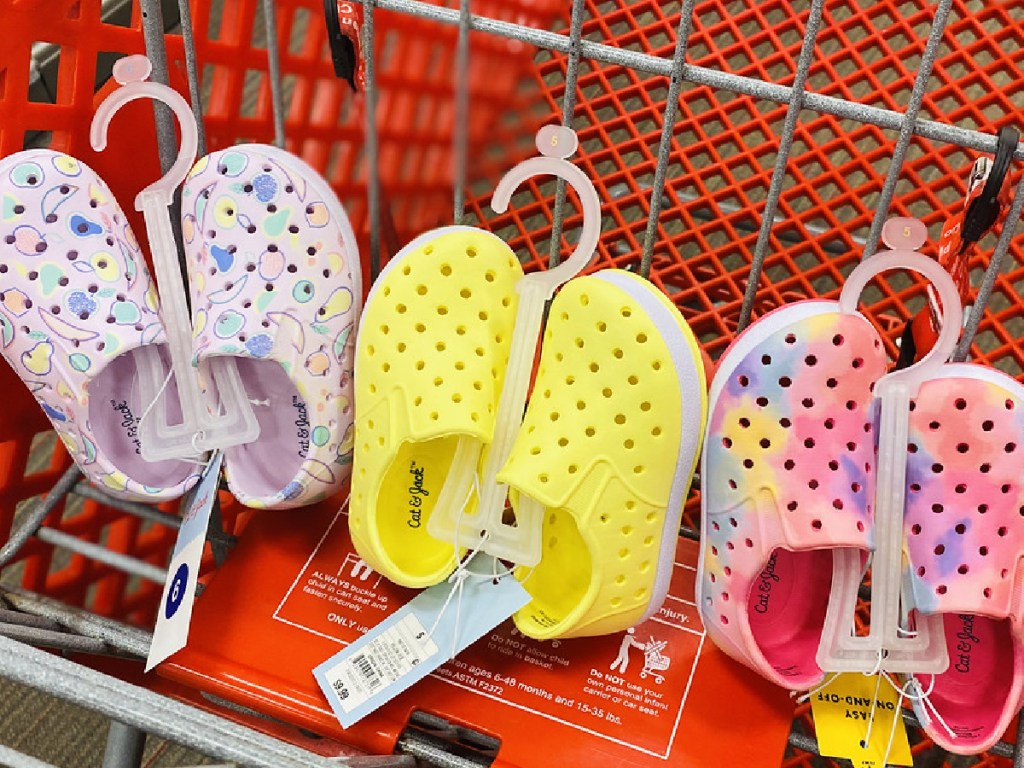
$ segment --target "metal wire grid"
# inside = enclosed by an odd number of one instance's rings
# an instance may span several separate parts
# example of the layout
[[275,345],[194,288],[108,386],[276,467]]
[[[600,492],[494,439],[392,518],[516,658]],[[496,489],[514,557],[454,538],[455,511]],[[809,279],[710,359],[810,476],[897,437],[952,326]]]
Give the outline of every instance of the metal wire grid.
[[[567,54],[562,124],[572,125],[576,110],[576,80],[582,59],[621,66],[634,71],[668,78],[669,86],[639,263],[640,274],[650,276],[668,174],[674,125],[683,83],[702,85],[786,105],[786,113],[738,321],[740,330],[751,320],[759,281],[777,215],[799,113],[808,110],[900,131],[864,247],[865,256],[876,250],[880,228],[887,216],[912,137],[918,136],[968,149],[992,152],[995,137],[918,117],[952,0],[939,0],[912,90],[903,112],[856,103],[807,91],[807,81],[821,25],[824,0],[812,0],[792,84],[776,84],[689,63],[687,57],[695,0],[683,1],[673,57],[664,58],[587,40],[581,37],[588,4],[583,0],[574,0],[567,35],[471,14],[469,0],[461,0],[458,8],[441,7],[414,0],[364,0],[363,52],[367,86],[365,151],[370,170],[368,198],[371,224],[371,263],[374,278],[380,269],[380,190],[378,168],[377,88],[373,60],[376,9],[395,11],[458,28],[457,60],[461,71],[467,71],[469,32],[480,32],[529,43],[540,49]],[[236,733],[194,711],[175,712],[182,727],[168,728],[151,715],[181,706],[109,678],[99,679],[66,661],[38,654],[15,640],[63,650],[142,656],[150,640],[144,633],[66,607],[38,595],[5,591],[0,623],[0,639],[0,674],[98,709],[131,728],[142,728],[227,758],[286,766],[292,754],[278,744],[265,745],[248,733]],[[68,493],[77,493],[130,515],[174,529],[179,519],[139,504],[125,504],[81,483],[76,469],[69,470],[45,498],[23,516],[17,532],[0,551],[0,564],[10,561],[31,534],[59,548],[96,560],[132,576],[162,583],[167,574],[151,565],[41,525]],[[955,359],[965,359],[1017,228],[1005,227],[984,276]],[[453,218],[458,223],[466,217],[467,182],[466,131],[469,92],[462,86],[456,97],[455,160]],[[156,63],[155,79],[167,79],[157,0],[141,0],[147,50]],[[267,38],[277,144],[284,143],[284,107],[276,35]],[[558,184],[553,212],[549,264],[556,264],[564,244],[565,188]],[[187,0],[180,0],[191,91],[197,109],[201,85],[190,33]],[[158,115],[163,157],[173,157],[174,137],[169,115]],[[798,725],[789,739],[792,747],[813,754],[815,744]],[[1015,766],[1024,766],[1022,750],[1000,743],[991,754],[1012,758]],[[1016,191],[1008,221],[1017,222],[1024,204],[1024,178]],[[233,541],[215,526],[210,538],[220,556]],[[273,30],[273,2],[264,0],[263,6],[269,29]],[[253,747],[247,752],[236,745],[247,740]],[[1015,159],[1024,158],[1019,147]]]

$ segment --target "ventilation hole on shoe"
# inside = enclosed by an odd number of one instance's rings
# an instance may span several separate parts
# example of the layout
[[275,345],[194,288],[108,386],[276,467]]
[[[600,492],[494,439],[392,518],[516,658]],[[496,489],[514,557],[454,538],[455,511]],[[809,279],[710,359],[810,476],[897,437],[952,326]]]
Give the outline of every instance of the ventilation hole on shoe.
[[857,357],[852,362],[852,366],[854,369],[858,369],[862,367],[864,363],[863,358]]
[[421,333],[425,332],[426,328],[424,324],[420,323],[416,323],[415,328],[416,332]]
[[826,386],[831,389],[837,388],[838,384],[837,379],[829,377],[826,381]]
[[766,449],[770,448],[771,444],[770,440],[766,438],[762,438],[759,442],[759,444],[762,449]]
[[962,535],[966,533],[966,525],[963,523],[959,523],[954,529],[956,533]]
[[738,422],[741,428],[749,428],[751,423],[749,419],[745,417],[741,417]]
[[1004,403],[1004,406],[1006,410],[1014,410],[1015,406],[1014,402],[1010,399],[1006,399]]
[[749,378],[743,374],[738,377],[738,382],[741,387],[747,387],[749,384]]
[[1001,570],[1000,577],[1001,579],[1005,579],[1008,575],[1008,569],[1005,568]]
[[[814,406],[814,400],[811,398],[805,398],[801,401],[803,406],[804,407],[809,409]],[[768,400],[764,397],[766,405]]]
[[994,427],[994,422],[990,420],[987,420],[982,423],[982,428],[985,432],[992,431]]
[[966,443],[957,443],[956,449],[959,453],[964,454],[969,451],[969,445]]
[[834,428],[835,424],[834,420],[831,418],[829,418],[824,421],[825,428],[830,430]]
[[425,361],[421,360],[417,361],[415,366],[416,370],[423,370],[425,367]]
[[931,466],[931,471],[937,474],[942,472],[944,468],[941,463],[933,463]]
[[1004,537],[1007,535],[1008,531],[1007,527],[1003,526],[1002,526],[997,529],[997,535],[1000,537]]
[[535,456],[540,454],[541,450],[540,446],[533,446],[530,450],[530,454]]
[[557,352],[555,356],[557,362],[561,362],[564,360],[564,356],[561,352]]
[[651,429],[651,434],[653,437],[657,437],[661,435],[663,430],[660,426],[656,426]]
[[990,588],[986,587],[983,591],[983,596],[986,598],[991,598],[992,594],[992,590]]
[[743,460],[742,465],[747,469],[752,469],[754,465],[754,464],[753,460],[748,458]]
[[813,438],[805,438],[804,443],[805,447],[809,449],[814,448],[815,444],[815,442]]
[[617,359],[622,359],[624,354],[620,348],[616,348],[612,350],[613,356]]
[[1009,484],[1003,484],[1000,489],[1002,494],[1006,494],[1010,493],[1011,489],[1011,485]]
[[967,492],[967,485],[962,483],[955,486],[955,493],[959,494],[963,494]]
[[938,430],[941,426],[940,422],[932,420],[929,424],[929,429],[935,431],[933,430]]
[[628,450],[632,450],[635,446],[635,442],[631,439],[626,439],[623,444],[624,448]]
[[948,588],[944,585],[938,585],[935,590],[937,594],[942,595],[946,594]]
[[384,373],[388,373],[390,371],[391,367],[389,363],[386,362],[382,364],[382,370]]
[[616,424],[621,425],[625,423],[626,419],[625,415],[620,413],[615,416],[614,420]]
[[787,505],[787,509],[790,511],[795,511],[798,507],[798,502],[794,500],[795,501],[790,501]]
[[987,546],[981,546],[978,551],[980,556],[987,556],[989,552],[989,550]]
[[432,421],[436,421],[440,418],[438,412],[435,411],[430,413],[430,418]]
[[914,524],[911,529],[912,534],[916,535],[920,534],[922,529],[920,524]]
[[989,473],[991,470],[991,464],[987,463],[983,463],[979,468],[980,473]]
[[957,398],[954,402],[955,408],[958,410],[964,410],[967,406],[967,401],[963,398]]
[[811,479],[808,483],[808,487],[812,490],[816,490],[819,486],[819,482],[815,479]]
[[832,338],[832,342],[834,346],[841,346],[844,342],[844,338],[841,334],[837,334]]
[[834,499],[832,502],[832,506],[837,510],[842,510],[844,505],[842,499]]
[[940,556],[944,554],[945,550],[944,545],[940,544],[934,548],[934,555]]
[[407,309],[406,305],[400,303],[400,304],[396,305],[396,310],[399,314],[403,314],[406,313]]
[[588,437],[592,437],[596,434],[596,430],[592,427],[587,427],[585,430],[585,435]]
[[920,566],[917,570],[917,575],[921,577],[923,577],[926,573],[926,569],[924,566]]
[[795,467],[795,461],[791,459],[787,459],[784,463],[784,468],[788,471],[792,471]]
[[793,381],[788,377],[781,377],[778,381],[779,385],[784,388],[790,387]]
[[734,479],[730,479],[729,478],[728,483],[729,488],[734,490],[737,488],[737,484],[735,480]]
[[856,402],[852,400],[850,400],[846,402],[846,408],[851,411],[855,410],[857,406]]
[[723,625],[727,625],[729,624],[729,620],[728,619],[725,615],[720,615],[720,620]]
[[460,291],[460,295],[463,299],[467,299],[471,298],[472,294],[471,290],[468,288],[462,288]]
[[834,471],[838,471],[840,466],[838,461],[834,460],[830,460],[828,463],[830,470]]
[[977,510],[980,514],[984,514],[988,512],[989,506],[985,503],[983,503],[978,506]]
[[757,405],[761,407],[766,407],[769,403],[768,397],[761,396],[756,399]]
[[662,366],[662,362],[660,360],[656,360],[651,363],[651,365],[652,369],[656,371],[660,370]]
[[377,388],[372,382],[369,386],[369,390],[371,394],[375,394],[377,392]]
[[811,521],[811,527],[815,530],[821,530],[823,526],[822,520],[816,519]]
[[939,503],[934,503],[931,508],[934,513],[938,514],[944,512],[944,506]]
[[606,387],[602,391],[602,393],[603,397],[607,398],[611,398],[613,394],[612,390],[611,389]]
[[[421,396],[417,396],[414,400],[414,406],[418,406],[422,404],[422,398]],[[370,426],[372,427],[372,423]]]
[[[478,318],[482,321],[486,322],[489,318],[489,314],[485,311],[480,311],[478,314]],[[496,341],[500,343],[501,337],[496,335]]]

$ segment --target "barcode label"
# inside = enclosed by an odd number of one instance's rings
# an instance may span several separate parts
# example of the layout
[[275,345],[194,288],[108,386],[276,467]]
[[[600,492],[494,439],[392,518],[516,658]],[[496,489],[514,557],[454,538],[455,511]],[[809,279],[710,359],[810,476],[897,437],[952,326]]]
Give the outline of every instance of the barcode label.
[[364,680],[371,691],[371,693],[382,686],[380,675],[374,667],[372,663],[363,653],[353,658],[353,664],[362,675]]
[[416,616],[410,613],[391,627],[360,647],[355,655],[341,660],[325,674],[344,711],[348,713],[360,706],[376,694],[399,680],[418,665],[438,652],[438,648]]

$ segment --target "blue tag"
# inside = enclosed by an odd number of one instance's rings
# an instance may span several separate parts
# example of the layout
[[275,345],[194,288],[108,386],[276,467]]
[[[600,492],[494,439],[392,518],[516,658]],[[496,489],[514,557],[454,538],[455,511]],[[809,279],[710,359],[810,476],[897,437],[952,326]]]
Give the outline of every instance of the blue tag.
[[316,668],[314,675],[342,726],[347,728],[417,682],[500,624],[530,601],[530,594],[508,574],[496,579],[493,573],[504,573],[504,566],[492,557],[481,553],[472,559],[464,574],[426,590],[355,642]]
[[198,575],[211,513],[216,499],[223,453],[218,451],[211,459],[200,480],[191,493],[174,549],[165,584],[146,668],[146,672],[186,645]]

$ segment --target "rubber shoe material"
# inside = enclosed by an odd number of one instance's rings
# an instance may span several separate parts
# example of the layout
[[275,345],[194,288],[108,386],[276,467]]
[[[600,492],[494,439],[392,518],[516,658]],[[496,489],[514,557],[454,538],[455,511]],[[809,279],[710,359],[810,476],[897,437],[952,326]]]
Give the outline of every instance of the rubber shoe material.
[[80,469],[91,482],[122,498],[141,502],[178,498],[198,480],[196,466],[178,461],[147,462],[141,457],[137,422],[147,410],[134,383],[139,352],[148,346],[159,350],[164,364],[169,367],[164,330],[158,312],[158,296],[133,232],[107,186],[87,165],[66,155],[43,149],[18,153],[0,161],[0,341],[3,357],[32,392]]
[[467,227],[448,227],[429,232],[402,249],[381,273],[368,298],[357,342],[356,375],[357,418],[353,489],[349,512],[350,531],[357,551],[368,564],[394,582],[409,587],[426,587],[442,581],[456,567],[454,544],[433,539],[427,532],[427,522],[440,506],[473,512],[477,500],[473,489],[492,437],[498,401],[504,380],[517,303],[515,287],[523,274],[520,264],[506,244],[489,232]]
[[352,378],[354,338],[361,294],[360,263],[351,224],[325,181],[299,159],[272,146],[244,145],[205,156],[193,169],[183,189],[183,228],[192,302],[195,358],[199,364],[220,356],[233,356],[262,430],[257,441],[225,450],[225,475],[231,491],[245,505],[260,508],[290,508],[310,504],[338,491],[351,472],[353,404]]
[[824,676],[815,659],[822,631],[832,578],[832,549],[844,547],[871,550],[875,444],[872,383],[885,373],[887,361],[878,335],[862,315],[841,314],[836,302],[807,301],[776,310],[749,327],[725,352],[711,387],[709,422],[702,467],[702,545],[697,585],[699,607],[708,635],[727,653],[779,685],[800,691],[819,684]]
[[[974,364],[945,365],[942,377],[924,382],[912,403],[908,448],[905,532],[909,564],[908,575],[919,612],[943,614],[950,665],[947,671],[935,677],[929,701],[958,736],[954,738],[932,718],[922,718],[927,732],[939,746],[964,755],[986,751],[1002,736],[1021,703],[1024,636],[1022,632],[1024,581],[1024,484],[1021,477],[1021,458],[1024,453],[1024,387],[1006,374]],[[928,690],[932,679],[924,677],[922,687]]]
[[540,639],[597,635],[623,630],[656,613],[664,600],[671,574],[681,513],[699,451],[706,412],[704,373],[698,343],[672,303],[647,281],[625,271],[608,270],[567,282],[552,303],[543,342],[539,371],[522,428],[498,481],[509,484],[513,509],[530,500],[545,506],[542,559],[535,568],[516,573],[533,600],[515,615],[516,626],[526,635]]

